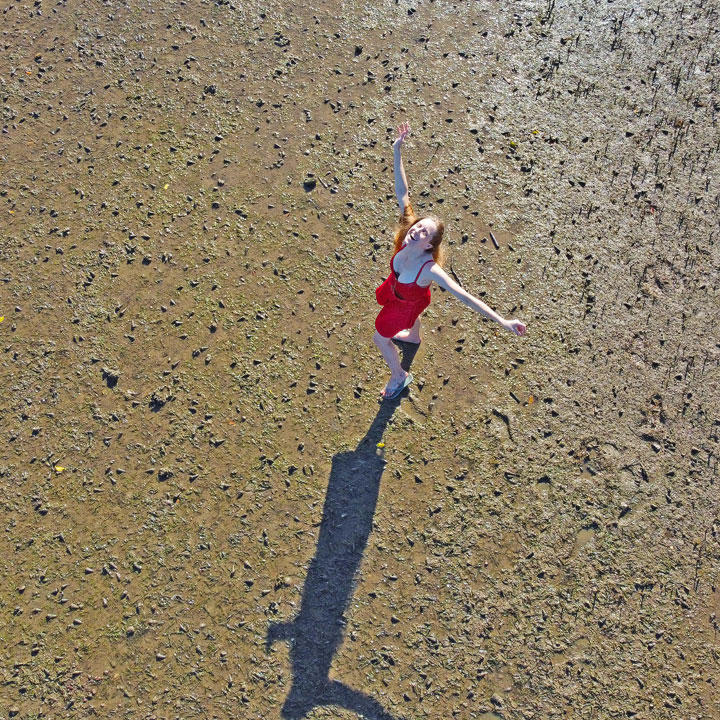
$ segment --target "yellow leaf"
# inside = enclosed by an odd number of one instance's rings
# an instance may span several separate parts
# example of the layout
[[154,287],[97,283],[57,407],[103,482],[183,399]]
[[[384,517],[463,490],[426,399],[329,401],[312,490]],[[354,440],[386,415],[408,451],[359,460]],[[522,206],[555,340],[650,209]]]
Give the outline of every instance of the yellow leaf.
[[4,316],[0,316],[0,323],[4,321]]
[[383,448],[385,447],[385,443],[384,442],[381,442],[377,443],[377,445],[378,448]]
[[58,465],[56,465],[55,468],[54,468],[57,473],[62,473],[65,469],[66,468]]
[[164,190],[167,190],[169,186],[169,183],[166,183],[163,187]]
[[532,394],[528,399],[528,404],[533,404],[535,400],[534,396]]

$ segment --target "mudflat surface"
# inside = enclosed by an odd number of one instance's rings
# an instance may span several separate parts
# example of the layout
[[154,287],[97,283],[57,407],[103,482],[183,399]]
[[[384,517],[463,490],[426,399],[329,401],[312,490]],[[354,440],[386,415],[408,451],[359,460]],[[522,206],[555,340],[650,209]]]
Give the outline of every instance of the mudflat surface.
[[[629,2],[306,2],[20,2],[2,5],[0,177],[0,511],[0,712],[18,718],[635,718],[717,718],[720,591],[718,492],[719,65],[717,4],[672,1],[651,7]],[[424,341],[412,365],[416,382],[398,403],[376,403],[388,375],[372,343],[375,287],[386,273],[396,208],[392,180],[392,128],[406,118],[414,128],[404,153],[412,201],[446,220],[450,267],[468,290],[529,327],[525,339],[511,337],[438,289],[424,320]]]

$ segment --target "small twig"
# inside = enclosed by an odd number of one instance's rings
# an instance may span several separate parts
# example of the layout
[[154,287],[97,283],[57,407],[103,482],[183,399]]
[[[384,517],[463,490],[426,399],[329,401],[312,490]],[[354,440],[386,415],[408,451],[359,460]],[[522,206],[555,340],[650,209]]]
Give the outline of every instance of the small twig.
[[461,280],[455,271],[451,262],[450,267],[450,272],[454,278],[462,288],[463,284]]
[[426,166],[426,168],[429,167],[433,160],[441,144],[442,143],[438,142],[434,151],[431,157]]
[[490,237],[494,245],[495,249],[499,249],[499,244],[492,231],[489,232],[490,236]]

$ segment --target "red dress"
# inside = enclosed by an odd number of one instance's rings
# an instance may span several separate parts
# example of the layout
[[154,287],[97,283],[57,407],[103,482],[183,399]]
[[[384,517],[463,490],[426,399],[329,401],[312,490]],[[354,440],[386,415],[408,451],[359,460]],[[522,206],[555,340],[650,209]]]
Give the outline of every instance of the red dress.
[[432,259],[423,264],[412,283],[402,283],[397,280],[398,274],[394,269],[393,261],[396,254],[391,259],[390,264],[391,272],[387,279],[376,289],[376,300],[383,306],[376,319],[375,326],[380,335],[387,338],[391,338],[400,331],[411,328],[419,316],[430,303],[431,293],[429,285],[424,287],[416,283],[423,269]]

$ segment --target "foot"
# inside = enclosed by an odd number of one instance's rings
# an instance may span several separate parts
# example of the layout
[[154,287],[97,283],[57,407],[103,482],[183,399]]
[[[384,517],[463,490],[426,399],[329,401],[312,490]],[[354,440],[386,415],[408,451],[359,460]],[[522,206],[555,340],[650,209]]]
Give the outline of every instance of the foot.
[[402,330],[395,335],[392,339],[406,342],[420,344],[421,340],[419,332],[414,332],[413,329],[405,329],[407,330]]
[[401,375],[396,376],[392,374],[381,394],[384,398],[396,391],[399,386],[403,384],[408,374],[409,373],[405,372]]
[[382,392],[383,399],[392,399],[398,396],[402,391],[406,387],[412,382],[413,378],[412,374],[406,372],[404,375],[397,378],[392,377]]

